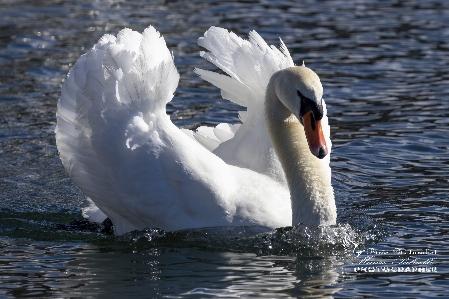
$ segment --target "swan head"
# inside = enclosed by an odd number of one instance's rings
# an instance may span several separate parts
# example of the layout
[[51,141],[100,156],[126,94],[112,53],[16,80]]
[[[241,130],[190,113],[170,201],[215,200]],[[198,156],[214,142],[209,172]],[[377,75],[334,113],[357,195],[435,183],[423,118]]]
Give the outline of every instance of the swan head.
[[279,71],[274,77],[275,83],[275,91],[278,98],[287,109],[303,124],[310,151],[312,154],[321,159],[328,155],[328,150],[321,125],[321,121],[324,116],[323,99],[323,89],[318,75],[310,69],[304,66],[295,66]]

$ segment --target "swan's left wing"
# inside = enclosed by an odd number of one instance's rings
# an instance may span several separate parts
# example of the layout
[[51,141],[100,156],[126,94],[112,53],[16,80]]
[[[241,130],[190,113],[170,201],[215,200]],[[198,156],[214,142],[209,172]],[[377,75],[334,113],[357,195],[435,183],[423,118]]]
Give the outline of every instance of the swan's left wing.
[[[145,169],[136,165],[139,160],[137,148],[146,142],[148,152],[158,153],[161,143],[157,130],[159,120],[168,118],[165,112],[166,103],[171,100],[179,79],[171,54],[167,48],[164,40],[153,27],[149,27],[142,34],[128,29],[121,30],[117,36],[105,35],[87,53],[80,57],[69,73],[62,89],[57,111],[56,141],[62,163],[74,183],[109,217],[126,219],[129,209],[133,203],[142,204],[137,197],[134,202],[131,198],[148,189],[138,185],[144,183],[140,180],[149,179],[147,174],[157,173],[156,169]],[[105,216],[92,207],[85,210],[92,220],[101,220]],[[126,227],[126,223],[122,223],[122,232],[138,227],[138,218],[128,217],[137,225]],[[120,221],[114,221],[116,228],[120,231]],[[155,184],[154,180],[146,184]]]

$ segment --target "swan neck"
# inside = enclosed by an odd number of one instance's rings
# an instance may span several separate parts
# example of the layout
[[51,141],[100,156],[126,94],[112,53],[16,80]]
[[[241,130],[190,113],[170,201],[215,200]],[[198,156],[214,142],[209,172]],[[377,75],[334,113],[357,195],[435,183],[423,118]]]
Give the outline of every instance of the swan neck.
[[331,225],[336,223],[336,211],[333,190],[331,183],[329,161],[328,157],[325,162],[317,158],[311,154],[304,131],[302,124],[298,121],[297,117],[290,112],[283,104],[276,94],[274,85],[275,81],[271,80],[267,89],[265,104],[265,116],[269,133],[275,150],[285,173],[290,192],[292,208],[292,225],[296,225],[300,223],[310,226]]

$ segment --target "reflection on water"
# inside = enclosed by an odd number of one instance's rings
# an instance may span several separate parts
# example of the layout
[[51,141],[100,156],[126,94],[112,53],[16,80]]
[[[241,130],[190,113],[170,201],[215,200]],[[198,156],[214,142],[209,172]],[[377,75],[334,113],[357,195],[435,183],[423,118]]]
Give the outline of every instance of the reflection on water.
[[219,252],[200,250],[196,248],[153,248],[142,251],[133,251],[129,252],[129,248],[117,248],[90,246],[86,244],[67,243],[59,244],[16,242],[2,249],[4,255],[0,259],[2,272],[9,274],[1,276],[3,294],[18,297],[26,296],[89,297],[108,297],[114,294],[121,298],[135,295],[146,296],[165,295],[163,296],[194,295],[201,297],[208,295],[217,295],[225,297],[243,297],[256,294],[260,297],[288,297],[290,293],[302,296],[332,294],[340,288],[331,286],[337,281],[339,275],[334,268],[342,266],[342,262],[334,256],[321,257],[315,256],[261,256],[251,253]]
[[[449,177],[449,99],[449,29],[449,8],[445,0],[325,1],[131,1],[5,1],[0,1],[0,242],[0,298],[9,298],[29,296],[80,297],[168,297],[322,297],[326,295],[341,298],[370,297],[431,297],[447,295],[449,266]],[[141,31],[150,24],[154,25],[165,37],[181,76],[179,89],[167,109],[176,125],[187,127],[224,122],[238,122],[237,107],[219,98],[218,91],[192,73],[194,67],[211,68],[210,64],[199,57],[196,41],[211,25],[220,25],[244,36],[254,28],[271,44],[278,44],[278,37],[282,38],[298,64],[303,61],[320,75],[323,85],[330,119],[333,148],[331,163],[341,228],[325,234],[298,237],[293,229],[274,232],[228,232],[218,236],[219,230],[172,233],[154,235],[152,230],[134,233],[122,240],[105,234],[100,227],[80,226],[80,211],[84,198],[69,180],[59,160],[54,142],[55,110],[62,82],[71,64],[106,32],[116,33],[125,26]],[[414,258],[412,254],[397,256],[390,254],[397,248],[411,251],[430,250],[434,272],[410,273],[355,271],[367,264],[363,259],[369,257],[377,262]],[[365,253],[358,256],[340,248],[348,240],[356,243]]]

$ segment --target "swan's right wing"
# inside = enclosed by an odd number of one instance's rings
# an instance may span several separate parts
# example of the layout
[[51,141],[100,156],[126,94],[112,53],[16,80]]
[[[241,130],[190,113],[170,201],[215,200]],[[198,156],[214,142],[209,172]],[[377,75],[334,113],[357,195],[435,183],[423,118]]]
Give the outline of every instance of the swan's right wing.
[[216,27],[211,27],[198,41],[199,45],[207,49],[210,52],[201,52],[201,56],[214,64],[226,73],[229,77],[220,75],[216,73],[197,69],[197,73],[203,78],[221,89],[223,97],[239,105],[252,109],[256,106],[263,107],[265,91],[271,76],[278,71],[295,65],[285,45],[281,40],[280,50],[273,46],[269,46],[261,36],[255,31],[251,31],[249,35],[249,40],[244,40],[233,33],[229,32],[225,29]]
[[[210,52],[201,52],[201,56],[214,64],[225,72],[228,76],[200,69],[194,70],[202,78],[220,88],[222,97],[248,109],[239,113],[240,118],[243,124],[234,131],[221,124],[222,128],[231,133],[232,138],[218,142],[214,152],[228,163],[251,169],[268,175],[279,180],[284,181],[284,176],[280,164],[274,152],[266,127],[264,115],[264,107],[265,93],[269,80],[274,73],[280,70],[295,65],[285,45],[281,42],[280,50],[273,46],[269,46],[257,32],[253,31],[249,33],[249,40],[244,40],[233,33],[219,27],[211,27],[197,43]],[[216,136],[215,131],[201,132],[201,126],[199,133],[211,140]],[[223,130],[217,130],[219,134]]]

